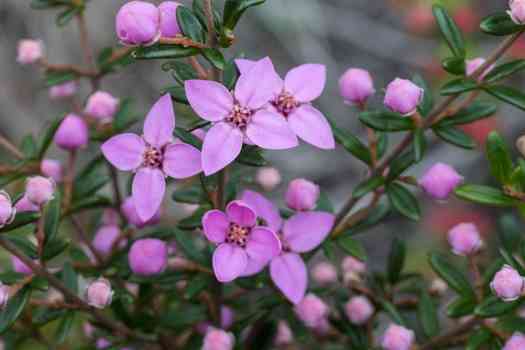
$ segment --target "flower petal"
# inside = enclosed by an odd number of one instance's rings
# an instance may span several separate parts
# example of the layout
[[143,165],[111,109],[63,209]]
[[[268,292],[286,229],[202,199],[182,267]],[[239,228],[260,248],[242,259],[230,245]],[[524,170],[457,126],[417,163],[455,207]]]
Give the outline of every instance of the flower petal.
[[176,179],[188,178],[202,172],[201,159],[201,154],[198,149],[190,145],[182,143],[178,144],[169,144],[166,148],[163,159],[163,169],[166,174]]
[[170,94],[165,94],[155,103],[149,112],[145,120],[143,130],[145,140],[152,145],[159,148],[174,139],[172,135],[175,127],[175,115]]
[[214,252],[212,260],[213,268],[217,280],[224,283],[233,281],[235,279],[240,276],[247,266],[248,260],[246,252],[241,248],[235,245],[224,243],[219,245]]
[[221,170],[229,164],[234,161],[241,151],[244,136],[240,130],[231,126],[226,123],[217,123],[207,132],[202,149],[202,165],[205,175],[208,176]]
[[185,88],[186,96],[193,110],[203,119],[211,121],[220,121],[230,114],[233,108],[233,97],[226,87],[219,83],[214,81],[204,80],[187,80],[185,83]]
[[273,259],[270,264],[270,272],[271,278],[280,291],[294,304],[298,304],[303,299],[306,292],[308,279],[306,267],[302,259],[298,254],[292,253],[285,253]]
[[280,215],[279,210],[273,203],[261,194],[255,191],[245,190],[241,196],[241,200],[248,204],[252,208],[254,209],[258,217],[264,220],[265,222],[263,226],[267,226],[275,232],[279,231],[282,225],[282,219]]
[[322,243],[329,233],[334,223],[334,215],[329,213],[312,211],[313,212],[300,212],[295,214],[284,223],[283,230],[284,239],[294,252],[302,253],[310,251]]
[[273,258],[277,256],[281,253],[281,243],[276,234],[268,228],[258,226],[253,228],[249,236],[246,247],[246,251],[249,257],[256,260],[265,261],[269,261]]
[[288,121],[291,128],[302,140],[322,149],[331,149],[335,148],[335,142],[332,130],[330,125],[322,113],[312,106],[307,104],[305,104],[296,109],[293,113],[288,116]]
[[242,277],[246,277],[254,275],[259,273],[260,272],[268,265],[269,261],[262,261],[251,258],[248,255],[248,261],[246,269],[245,269],[241,275]]
[[312,101],[318,98],[322,94],[326,81],[326,68],[324,65],[316,64],[303,64],[289,71],[285,77],[284,86],[285,90],[293,95],[295,99],[303,103]]
[[244,74],[248,72],[249,70],[253,68],[253,67],[257,62],[258,61],[248,59],[244,59],[240,58],[234,60],[237,68],[240,73],[240,74]]
[[256,214],[252,208],[242,201],[238,200],[230,202],[226,208],[226,214],[231,222],[233,222],[241,226],[246,227],[251,227],[255,226],[257,217]]
[[101,147],[102,152],[107,160],[118,169],[122,171],[128,171],[133,170],[139,167],[143,160],[143,155],[145,148],[145,144],[142,138],[136,134],[128,133],[124,133],[112,137],[104,143]]
[[247,72],[239,77],[235,87],[235,97],[243,107],[247,107],[253,109],[257,109],[268,103],[274,96],[274,92],[279,84],[280,79],[275,71],[272,61],[267,57],[260,60]]
[[299,144],[296,136],[282,115],[266,110],[261,110],[252,116],[251,120],[246,129],[246,134],[251,141],[260,147],[267,149],[274,149],[276,150],[294,148]]
[[163,172],[159,169],[147,168],[141,168],[134,176],[132,187],[132,195],[135,205],[137,213],[140,219],[145,222],[153,217],[161,206],[165,191],[166,184]]
[[225,241],[226,236],[230,223],[226,215],[222,211],[218,210],[211,210],[206,212],[202,219],[203,229],[204,233],[208,240],[214,243],[221,243]]

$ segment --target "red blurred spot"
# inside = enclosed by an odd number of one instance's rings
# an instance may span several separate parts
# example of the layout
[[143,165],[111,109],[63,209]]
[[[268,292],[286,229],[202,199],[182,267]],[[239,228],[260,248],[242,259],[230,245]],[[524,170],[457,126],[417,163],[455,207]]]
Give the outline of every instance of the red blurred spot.
[[467,34],[471,34],[479,30],[480,17],[472,6],[462,6],[457,8],[454,12],[452,16],[458,26],[461,30]]
[[461,126],[461,129],[470,136],[477,142],[480,147],[484,146],[488,135],[491,131],[498,130],[500,127],[498,120],[496,116],[483,119],[479,120],[475,122]]

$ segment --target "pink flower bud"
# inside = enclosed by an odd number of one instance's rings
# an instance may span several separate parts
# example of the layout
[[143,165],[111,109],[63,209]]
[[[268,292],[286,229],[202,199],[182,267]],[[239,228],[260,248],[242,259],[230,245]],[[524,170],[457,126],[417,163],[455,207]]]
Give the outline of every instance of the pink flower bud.
[[424,91],[409,80],[397,78],[387,85],[384,103],[390,110],[401,114],[404,116],[408,116],[414,114],[423,97]]
[[525,349],[525,335],[521,333],[517,332],[515,332],[507,341],[504,346],[502,350],[521,350]]
[[31,64],[35,63],[40,60],[43,56],[43,46],[41,41],[29,39],[23,39],[18,42],[17,62],[21,64]]
[[384,334],[382,342],[382,347],[386,350],[409,350],[414,342],[415,336],[413,331],[404,327],[395,324],[391,324],[387,329]]
[[121,211],[129,223],[133,225],[138,228],[142,228],[149,225],[153,225],[159,222],[161,214],[159,210],[152,218],[145,222],[141,220],[137,213],[135,205],[133,201],[132,197],[127,197],[124,201],[121,206]]
[[[467,76],[471,76],[477,69],[483,65],[486,61],[485,59],[480,57],[481,58],[476,58],[471,60],[467,60],[466,63],[466,74]],[[481,80],[491,71],[494,66],[495,65],[490,65],[492,66],[487,67],[483,73],[479,76],[480,81]]]
[[31,202],[27,197],[28,196],[24,194],[24,196],[16,202],[15,206],[16,210],[18,213],[27,212],[35,212],[39,211],[39,206],[36,205]]
[[42,174],[53,179],[57,183],[62,181],[63,175],[63,171],[62,166],[60,161],[52,159],[43,159],[40,165],[40,170]]
[[320,194],[319,187],[315,184],[307,180],[299,178],[291,181],[288,186],[286,194],[286,202],[289,208],[299,211],[306,211],[314,209]]
[[314,266],[311,273],[314,280],[315,281],[320,284],[328,284],[336,282],[338,277],[337,272],[335,266],[327,262],[320,262]]
[[96,119],[102,122],[111,122],[114,116],[118,109],[119,105],[119,99],[115,98],[110,94],[104,91],[97,91],[90,96],[86,104],[84,111],[87,115]]
[[86,290],[85,297],[89,305],[93,306],[93,307],[102,309],[106,307],[111,304],[113,293],[110,282],[106,279],[100,278],[89,284]]
[[[108,256],[112,251],[116,242],[118,241],[120,234],[120,228],[116,225],[104,225],[97,231],[93,240],[93,247],[103,256]],[[125,244],[126,242],[122,239],[121,243]]]
[[329,307],[319,298],[313,294],[307,294],[301,302],[295,305],[294,310],[297,316],[307,327],[312,328],[317,328],[321,327],[329,312]]
[[103,225],[116,225],[118,226],[120,222],[119,212],[116,210],[112,208],[106,208],[108,209],[104,209],[101,221]]
[[5,285],[0,282],[0,309],[4,309],[7,305],[9,298],[9,287]]
[[277,327],[277,330],[274,341],[275,345],[279,347],[285,346],[291,344],[293,341],[293,334],[287,322],[283,320],[279,320]]
[[260,185],[265,191],[271,191],[277,187],[281,182],[281,177],[280,173],[276,168],[270,167],[263,167],[258,169],[256,173],[255,178],[256,183]]
[[33,273],[32,269],[23,262],[17,257],[13,255],[11,257],[11,261],[13,268],[14,271],[21,274],[25,275],[29,275],[33,274]]
[[505,265],[495,274],[490,286],[494,294],[501,299],[506,302],[513,301],[517,299],[524,293],[525,283],[524,279],[515,269],[508,265]]
[[88,142],[89,133],[87,125],[83,119],[77,115],[73,114],[68,114],[63,120],[57,130],[54,137],[54,141],[57,145],[59,147],[65,150],[75,150],[79,148],[83,148],[87,146]]
[[30,202],[38,206],[42,206],[54,198],[55,184],[51,178],[47,178],[42,176],[35,176],[27,179],[25,191],[25,194]]
[[8,193],[4,191],[0,191],[0,228],[1,228],[8,224],[12,222],[15,216],[16,212],[16,208],[14,207],[13,207],[11,199]]
[[353,324],[357,325],[361,325],[366,323],[370,318],[373,314],[375,310],[373,306],[368,299],[364,296],[355,296],[350,299],[345,305],[345,311],[348,318]]
[[234,321],[235,315],[233,309],[227,306],[221,306],[220,312],[221,320],[221,326],[223,329],[227,329],[231,327]]
[[111,342],[108,339],[104,338],[98,338],[96,342],[96,348],[99,349],[105,349],[110,347],[111,346]]
[[375,92],[373,81],[369,72],[365,70],[356,68],[350,68],[340,77],[339,84],[340,93],[345,102],[360,105],[364,104],[370,96],[372,96]]
[[146,239],[141,239],[134,242],[128,254],[128,261],[131,269],[136,275],[148,276],[155,275],[163,272],[167,265],[167,260],[168,256],[166,243],[158,239],[148,238]]
[[482,245],[482,241],[478,230],[476,226],[472,223],[460,223],[452,228],[448,233],[448,241],[452,248],[452,251],[457,255],[467,256],[478,252]]
[[203,345],[201,350],[232,350],[234,346],[235,339],[232,333],[229,333],[217,328],[209,327],[208,326],[208,330],[204,338]]
[[177,7],[181,5],[180,3],[173,1],[164,1],[157,7],[160,11],[160,28],[162,37],[172,38],[178,35],[183,34],[178,24],[176,13]]
[[130,1],[123,5],[118,12],[116,18],[116,33],[122,43],[126,45],[150,45],[155,43],[160,37],[160,11],[156,6],[150,3],[142,1]]
[[69,81],[64,83],[52,86],[49,90],[49,97],[53,100],[63,99],[71,97],[77,92],[77,82],[75,81]]
[[428,169],[418,182],[425,192],[435,199],[442,200],[446,199],[455,188],[463,181],[463,177],[459,175],[453,167],[443,163],[436,163],[429,169]]
[[84,335],[88,338],[90,338],[92,337],[95,330],[95,328],[91,323],[86,321],[87,322],[84,322],[82,327]]
[[515,23],[520,25],[525,24],[525,0],[510,0],[509,3],[510,11],[507,11],[507,12],[511,18]]
[[342,261],[341,266],[343,273],[352,273],[363,274],[366,270],[366,264],[361,261],[357,259],[352,256],[346,256]]

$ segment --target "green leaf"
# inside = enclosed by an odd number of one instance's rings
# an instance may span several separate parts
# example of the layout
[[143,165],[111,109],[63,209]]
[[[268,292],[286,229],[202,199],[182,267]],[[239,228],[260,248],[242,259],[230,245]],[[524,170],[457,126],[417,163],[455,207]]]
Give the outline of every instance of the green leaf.
[[478,83],[470,79],[460,78],[451,81],[445,84],[440,90],[441,95],[447,96],[452,95],[460,94],[466,92],[476,90],[478,87]]
[[259,167],[267,165],[268,163],[263,154],[265,152],[261,148],[254,146],[244,146],[238,158],[237,157],[237,162],[249,166]]
[[464,57],[449,57],[451,58],[446,58],[441,61],[443,69],[449,73],[454,75],[458,75],[462,76],[465,75],[466,67],[466,63]]
[[226,0],[225,2],[223,14],[223,22],[225,27],[231,30],[233,30],[241,17],[246,10],[251,7],[263,4],[266,0]]
[[75,201],[87,197],[95,193],[107,184],[110,180],[106,173],[107,172],[106,168],[107,164],[103,156],[100,155],[91,160],[78,174],[74,181],[74,185],[73,200]]
[[341,238],[337,239],[337,243],[345,252],[358,259],[366,262],[367,257],[366,255],[366,251],[361,243],[353,238],[347,235],[343,235]]
[[93,209],[98,209],[110,206],[112,204],[110,199],[108,197],[97,195],[93,195],[95,196],[88,197],[84,199],[80,199],[73,202],[71,208],[65,213],[62,215],[65,216],[69,215],[86,210]]
[[375,176],[377,177],[368,178],[364,181],[361,183],[357,185],[352,194],[354,198],[359,198],[367,194],[381,186],[385,183],[385,179],[381,176]]
[[399,325],[406,326],[406,323],[400,313],[395,306],[395,305],[386,300],[381,300],[380,303],[383,309],[388,313],[390,317],[393,322]]
[[207,288],[209,289],[210,287],[211,281],[209,277],[209,276],[202,274],[201,275],[197,275],[192,279],[189,281],[184,293],[184,298],[189,299],[187,300],[191,299]]
[[475,308],[475,315],[485,318],[489,318],[501,316],[506,314],[514,310],[520,306],[523,301],[519,299],[514,301],[509,302],[505,302],[499,299],[495,296],[490,296]]
[[452,18],[450,17],[445,8],[439,5],[433,5],[433,13],[439,28],[452,53],[457,57],[461,57],[464,58],[466,54],[464,40],[462,35],[459,29]]
[[45,84],[46,87],[50,87],[71,81],[76,79],[76,75],[73,72],[69,71],[47,71],[45,74],[44,80]]
[[433,337],[439,333],[439,321],[437,313],[437,309],[435,303],[426,290],[422,289],[420,295],[418,306],[418,317],[420,321],[426,336],[429,337]]
[[335,138],[337,142],[341,145],[349,152],[357,158],[367,164],[371,164],[371,156],[368,147],[363,144],[357,137],[348,132],[344,130],[339,128],[329,117],[328,120],[334,133]]
[[161,92],[162,94],[169,93],[174,101],[184,104],[188,105],[189,103],[187,99],[185,89],[183,86],[175,85],[176,86],[167,87],[162,89]]
[[203,28],[200,22],[193,12],[187,7],[183,6],[178,6],[176,12],[177,20],[178,24],[185,36],[191,38],[193,41],[203,43],[205,42],[205,37]]
[[63,4],[55,0],[31,0],[31,2],[30,6],[32,9],[39,10],[52,8],[56,7],[63,6]]
[[9,224],[0,229],[0,233],[4,233],[9,232],[26,225],[31,224],[37,221],[40,217],[40,213],[36,212],[24,212],[20,213],[17,213],[14,220]]
[[468,280],[463,273],[456,269],[456,267],[450,263],[450,259],[440,254],[436,253],[431,253],[429,256],[429,261],[432,268],[450,287],[461,295],[469,297],[473,297],[475,295],[473,290]]
[[190,64],[178,61],[169,61],[161,65],[161,69],[166,72],[171,71],[174,79],[181,85],[184,85],[185,80],[198,79],[198,75]]
[[387,185],[386,189],[389,200],[393,207],[401,214],[407,217],[412,220],[418,221],[421,215],[419,205],[416,199],[413,194],[402,185],[394,182]]
[[64,284],[69,290],[75,294],[79,293],[78,292],[78,278],[70,262],[66,262],[63,264],[62,273],[62,279]]
[[202,253],[195,245],[192,236],[194,236],[190,233],[182,231],[183,230],[174,229],[175,234],[175,238],[178,248],[179,246],[187,258],[194,261],[198,262],[207,266],[209,262],[208,262],[206,258]]
[[476,142],[468,135],[462,131],[456,128],[452,127],[441,127],[437,126],[432,128],[435,134],[444,141],[458,147],[468,149],[472,149],[476,147]]
[[395,237],[392,241],[389,255],[388,259],[387,270],[387,275],[390,283],[393,285],[399,281],[405,262],[406,252],[406,247],[403,241]]
[[226,65],[225,59],[223,55],[219,50],[211,48],[206,48],[201,50],[202,53],[206,60],[216,68],[223,71]]
[[234,60],[232,59],[225,64],[223,75],[223,83],[229,90],[233,90],[239,76],[239,72],[238,71]]
[[196,204],[200,204],[205,198],[203,191],[201,186],[192,186],[190,187],[178,188],[174,191],[172,195],[172,199],[177,202],[183,203]]
[[390,132],[399,131],[412,130],[415,126],[413,120],[410,118],[405,118],[397,113],[386,111],[372,111],[368,112],[363,112],[359,114],[359,120],[366,125],[371,128],[375,130],[386,131],[392,131]]
[[455,193],[459,198],[473,202],[486,205],[500,207],[511,207],[519,204],[519,202],[513,198],[506,195],[499,189],[487,186],[481,185],[466,184],[459,187],[455,189]]
[[462,125],[471,123],[480,119],[487,118],[493,116],[497,110],[497,106],[495,104],[483,102],[476,102],[467,107],[462,109],[455,114],[446,118],[442,119],[436,126],[441,127],[448,127],[458,125]]
[[466,345],[465,350],[475,350],[480,349],[483,345],[488,343],[491,339],[492,337],[492,333],[488,330],[485,328],[480,328],[472,333],[469,337]]
[[7,306],[0,315],[0,333],[4,333],[11,327],[21,314],[27,303],[30,298],[31,293],[31,289],[29,287],[25,287],[16,293],[16,295],[9,299]]
[[506,78],[513,74],[525,69],[525,59],[517,59],[497,66],[490,70],[483,80],[487,83],[493,83]]
[[[132,52],[132,57],[136,59],[172,59],[188,57],[197,55],[200,51],[196,48],[192,47],[184,47],[180,45],[172,45],[156,44],[156,45],[145,47],[140,47]],[[178,8],[183,8],[183,6],[179,6]]]
[[66,25],[78,14],[82,11],[82,7],[77,6],[73,6],[64,11],[57,15],[56,20],[56,22],[57,26],[61,27]]
[[398,157],[391,163],[389,171],[387,177],[387,182],[389,182],[397,179],[399,175],[400,175],[408,168],[415,163],[414,152],[409,151],[404,153]]
[[500,240],[505,249],[511,252],[517,251],[519,247],[522,234],[521,228],[521,224],[512,214],[508,213],[499,218],[498,222],[500,229],[498,231]]
[[55,134],[63,119],[63,116],[54,119],[47,128],[44,133],[40,138],[41,140],[38,146],[37,159],[42,159],[43,158],[53,139]]
[[189,132],[182,128],[178,127],[177,127],[174,132],[174,136],[180,139],[185,143],[189,144],[199,149],[199,151],[202,147],[202,141],[197,137],[190,132]]
[[49,241],[44,248],[42,258],[46,261],[50,260],[57,256],[66,250],[69,246],[69,242],[64,240],[59,239],[56,239]]
[[21,150],[24,154],[26,158],[30,159],[34,159],[37,150],[36,143],[35,139],[34,139],[33,135],[29,134],[24,136],[21,142],[20,148]]
[[518,90],[512,87],[505,86],[499,85],[491,85],[493,86],[488,86],[484,88],[485,91],[500,100],[504,102],[512,105],[522,110],[525,110],[525,94]]
[[488,136],[486,144],[486,151],[492,175],[502,184],[508,184],[513,170],[513,165],[510,151],[502,137],[497,132],[493,131]]
[[54,199],[47,204],[44,213],[45,220],[44,225],[44,230],[45,236],[44,245],[51,241],[56,237],[60,223],[61,207],[61,197],[59,191],[55,191],[55,195]]
[[376,208],[372,210],[366,218],[359,222],[355,225],[344,232],[341,236],[346,236],[353,235],[359,232],[369,228],[381,222],[390,212],[390,206],[385,203],[380,203]]
[[[193,11],[195,15],[200,21],[203,28],[206,32],[208,31],[207,24],[207,19],[205,14],[204,5],[204,0],[194,0],[192,6]],[[213,3],[213,9],[214,25],[217,31],[222,27],[222,19],[220,14],[215,7],[215,3]]]
[[133,101],[128,98],[124,98],[119,104],[119,108],[114,117],[112,124],[113,130],[116,132],[121,132],[125,130],[135,123],[138,119],[133,111]]
[[480,26],[481,30],[487,34],[498,36],[504,36],[516,33],[523,29],[523,26],[519,25],[512,21],[512,20],[508,14],[504,12],[492,15],[485,18],[481,21]]
[[422,100],[418,106],[419,113],[424,117],[425,117],[429,114],[433,107],[434,103],[431,89],[427,82],[419,75],[417,74],[413,76],[412,81],[419,87],[423,88],[424,92]]
[[57,344],[61,344],[65,341],[69,334],[74,324],[75,312],[71,310],[66,312],[64,316],[61,320],[56,331],[53,339]]
[[26,238],[22,236],[7,236],[6,239],[16,246],[22,253],[32,259],[37,259],[38,257],[38,253],[35,244]]
[[413,143],[414,157],[415,162],[419,162],[423,157],[426,149],[426,141],[424,131],[423,129],[419,128],[414,131],[414,139]]
[[447,316],[451,318],[459,318],[473,313],[475,308],[477,304],[475,297],[471,295],[465,296],[460,296],[450,303],[447,307]]

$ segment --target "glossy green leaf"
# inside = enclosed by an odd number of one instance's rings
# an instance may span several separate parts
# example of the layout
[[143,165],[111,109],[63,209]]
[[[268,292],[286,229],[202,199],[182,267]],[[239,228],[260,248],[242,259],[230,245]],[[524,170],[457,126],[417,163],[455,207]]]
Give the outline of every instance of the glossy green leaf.
[[489,163],[491,173],[501,184],[508,184],[513,170],[513,164],[510,151],[504,140],[497,132],[493,131],[489,135],[486,142],[486,152]]
[[418,202],[414,195],[402,185],[394,182],[389,184],[386,188],[387,194],[390,202],[395,209],[400,213],[410,219],[416,221],[420,219],[421,214]]
[[224,26],[231,30],[234,29],[238,22],[241,17],[246,10],[251,7],[263,4],[266,0],[226,0],[225,2],[223,14],[223,20]]
[[73,6],[58,14],[56,18],[56,22],[57,26],[61,27],[66,25],[78,14],[83,10],[83,7],[77,6]]
[[358,222],[357,224],[343,232],[342,236],[353,235],[357,233],[370,228],[379,223],[384,219],[385,219],[390,212],[390,206],[386,203],[379,203],[369,214],[366,218]]
[[47,204],[44,213],[45,220],[44,224],[45,244],[51,241],[56,237],[60,223],[61,211],[61,197],[60,192],[56,191],[54,199]]
[[387,177],[387,181],[389,182],[397,179],[399,175],[400,175],[411,166],[415,163],[414,152],[408,151],[399,156],[393,161],[391,163],[389,171]]
[[371,161],[371,156],[368,147],[363,144],[357,137],[350,133],[340,128],[330,119],[327,119],[330,123],[337,143],[341,145],[349,152],[357,158],[369,165]]
[[499,228],[498,232],[500,240],[505,249],[511,252],[517,251],[520,245],[520,241],[522,236],[522,231],[521,224],[512,214],[508,213],[499,218],[498,222],[499,224]]
[[493,86],[488,86],[484,88],[485,91],[500,100],[504,102],[512,105],[522,110],[525,110],[525,94],[519,90],[515,88],[501,85],[491,85]]
[[457,187],[455,191],[456,196],[462,199],[477,203],[491,206],[504,207],[509,207],[517,205],[518,201],[510,197],[505,194],[499,189],[487,186],[481,185],[476,185],[468,184]]
[[184,104],[189,105],[186,95],[184,86],[176,85],[175,86],[167,87],[163,88],[161,91],[162,94],[169,93],[174,101]]
[[433,98],[432,91],[430,87],[426,81],[420,75],[416,74],[412,79],[413,82],[424,90],[422,101],[419,103],[418,108],[419,113],[424,117],[428,115],[432,109],[434,104]]
[[[196,48],[192,47],[184,47],[180,45],[174,45],[156,44],[156,45],[145,47],[140,47],[132,52],[132,57],[136,59],[172,59],[188,57],[197,55],[200,51]],[[180,9],[184,6],[179,6]]]
[[433,5],[433,13],[441,33],[442,34],[450,49],[454,56],[464,58],[466,54],[464,40],[459,28],[457,26],[454,21],[445,8],[439,5]]
[[472,333],[469,337],[466,345],[465,350],[476,350],[482,348],[482,346],[488,343],[492,337],[493,336],[491,332],[485,328],[480,328]]
[[476,142],[468,135],[462,131],[456,128],[452,127],[441,127],[437,126],[432,128],[435,134],[444,141],[458,147],[468,149],[472,149],[476,147]]
[[399,325],[406,326],[406,323],[401,314],[397,309],[395,305],[390,302],[386,300],[381,300],[380,303],[383,309],[389,316],[393,322]]
[[385,179],[381,176],[375,176],[377,177],[368,178],[364,181],[356,186],[352,194],[354,198],[359,198],[367,194],[381,186],[385,183]]
[[480,317],[489,318],[501,316],[506,314],[517,308],[522,304],[522,300],[517,300],[509,302],[505,302],[499,299],[495,296],[490,296],[475,308],[475,314]]
[[225,59],[223,55],[219,50],[211,48],[206,48],[201,51],[205,59],[216,68],[220,70],[224,70],[226,63]]
[[136,115],[133,110],[133,102],[130,98],[125,98],[120,101],[118,110],[115,115],[112,122],[112,127],[115,132],[121,132],[125,130],[135,123],[138,119]]
[[427,337],[433,337],[439,333],[439,321],[437,312],[437,308],[435,303],[427,291],[423,289],[420,294],[418,306],[418,318],[420,321],[423,328],[424,332]]
[[362,244],[362,243],[347,235],[343,235],[341,238],[337,239],[337,244],[347,253],[356,258],[360,260],[365,261],[367,257],[366,252]]
[[516,33],[523,29],[524,27],[514,23],[508,14],[504,12],[492,15],[491,15],[483,19],[480,24],[480,27],[482,31],[488,34],[498,36],[504,36]]
[[37,259],[38,257],[37,246],[36,248],[35,244],[28,239],[26,237],[17,235],[12,235],[14,236],[6,236],[6,238],[9,242],[13,244],[25,255],[32,259]]
[[67,311],[61,320],[56,331],[54,335],[54,341],[58,344],[62,344],[68,337],[73,327],[75,316],[75,312],[71,310]]
[[419,128],[414,131],[414,138],[413,142],[414,158],[415,162],[419,162],[423,157],[426,149],[426,140],[424,130]]
[[36,212],[24,212],[20,213],[17,213],[13,221],[9,224],[1,228],[0,229],[0,233],[5,233],[11,231],[29,224],[35,223],[40,217],[40,213]]
[[63,119],[63,117],[59,117],[54,119],[45,130],[44,134],[40,137],[40,142],[38,146],[38,150],[37,157],[38,159],[42,159],[50,146],[55,134]]
[[201,251],[196,247],[191,233],[186,232],[181,230],[175,229],[175,237],[178,247],[180,247],[185,256],[192,260],[200,263],[205,265],[209,264],[206,258]]
[[203,148],[202,147],[202,141],[197,137],[190,132],[189,132],[182,128],[178,127],[177,127],[174,132],[174,136],[180,139],[185,143],[189,144],[199,149]]
[[441,95],[447,96],[459,94],[475,90],[478,88],[478,83],[470,79],[460,78],[451,81],[445,84],[440,90]]
[[449,304],[448,304],[446,313],[448,317],[453,318],[458,318],[466,316],[472,314],[477,304],[475,297],[472,295],[460,295],[460,296]]
[[7,306],[0,315],[0,334],[5,333],[15,322],[21,314],[30,298],[31,292],[31,288],[25,287],[18,291],[15,296],[14,296],[9,299]]
[[431,253],[429,256],[429,261],[432,268],[449,286],[451,288],[460,294],[469,297],[474,296],[474,292],[468,280],[463,273],[458,270],[450,261],[450,259],[440,254],[436,253]]
[[450,57],[442,60],[442,66],[444,70],[451,74],[456,75],[462,76],[465,75],[466,65],[464,57]]
[[203,43],[205,42],[205,37],[203,28],[201,23],[192,11],[188,7],[184,6],[178,6],[176,12],[177,20],[179,27],[182,31],[185,36],[191,38],[193,41]]
[[71,291],[76,294],[78,291],[78,278],[70,262],[66,262],[63,264],[62,273],[62,280],[65,286],[66,287]]
[[389,255],[388,259],[387,270],[387,275],[390,283],[393,284],[397,283],[399,280],[405,263],[406,251],[406,246],[404,242],[397,238],[394,238],[392,241]]
[[438,127],[442,127],[444,128],[457,125],[461,125],[468,124],[481,119],[490,117],[494,115],[497,111],[497,107],[494,103],[479,102],[475,102],[468,107],[462,109],[455,114],[441,120],[437,125]]
[[264,157],[264,152],[261,148],[254,146],[244,146],[238,158],[237,157],[237,162],[238,162],[244,165],[258,167],[264,166],[268,164],[267,160]]
[[366,125],[371,128],[375,130],[386,131],[392,131],[390,132],[399,131],[412,130],[415,126],[413,120],[410,118],[406,118],[397,113],[386,111],[372,111],[368,112],[363,112],[359,114],[359,120]]
[[491,69],[484,78],[484,83],[493,83],[506,78],[513,74],[514,74],[525,69],[525,59],[517,59],[497,66]]

